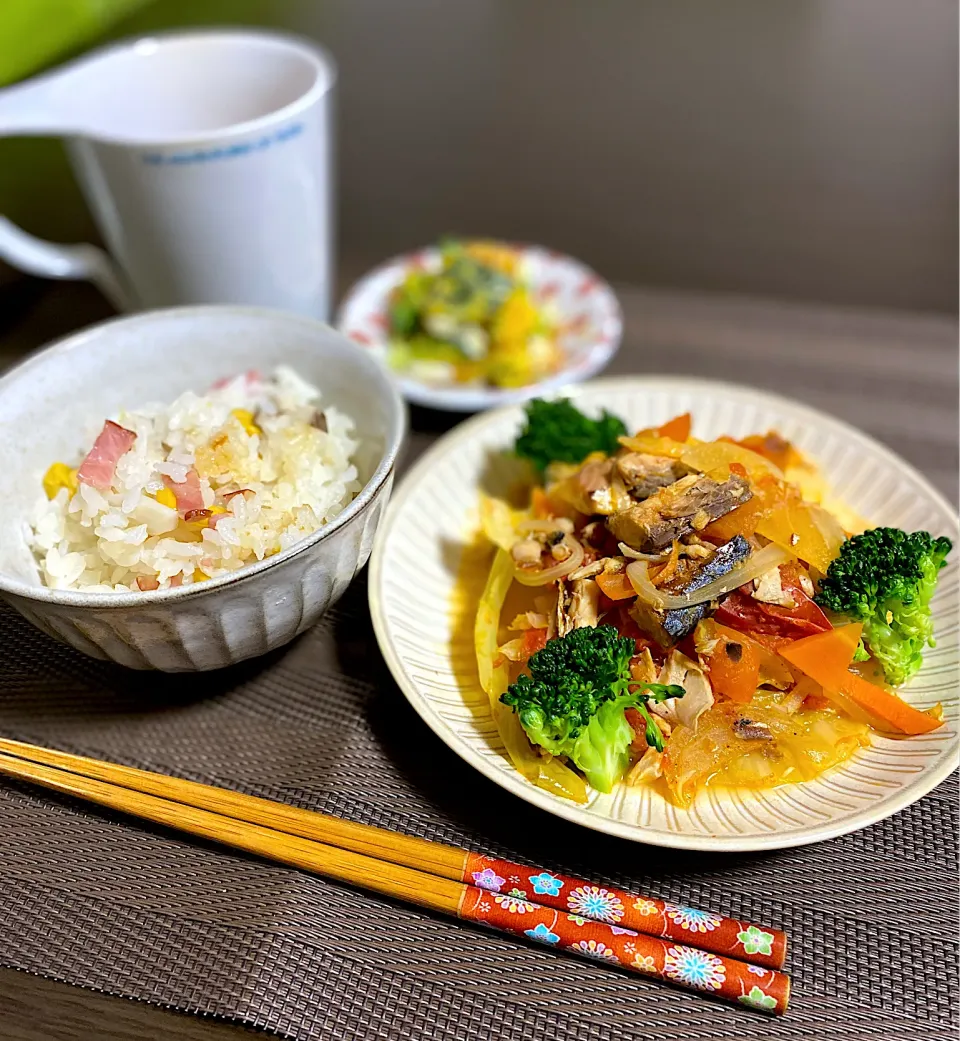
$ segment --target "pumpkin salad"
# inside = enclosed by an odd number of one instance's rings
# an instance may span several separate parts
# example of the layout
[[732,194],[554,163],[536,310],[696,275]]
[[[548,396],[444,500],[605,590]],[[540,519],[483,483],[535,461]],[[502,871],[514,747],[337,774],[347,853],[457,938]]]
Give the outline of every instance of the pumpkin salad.
[[924,647],[934,644],[930,600],[952,542],[923,533],[870,527],[830,497],[814,465],[776,432],[706,441],[692,437],[689,414],[631,435],[615,415],[585,416],[568,399],[531,401],[514,452],[530,464],[525,506],[483,498],[482,531],[497,549],[477,611],[475,637],[479,675],[508,754],[520,773],[537,786],[582,803],[589,788],[608,793],[617,785],[655,784],[673,803],[686,808],[705,786],[760,788],[809,780],[852,756],[875,732],[909,738],[941,726],[940,706],[921,712],[896,693],[921,667]]

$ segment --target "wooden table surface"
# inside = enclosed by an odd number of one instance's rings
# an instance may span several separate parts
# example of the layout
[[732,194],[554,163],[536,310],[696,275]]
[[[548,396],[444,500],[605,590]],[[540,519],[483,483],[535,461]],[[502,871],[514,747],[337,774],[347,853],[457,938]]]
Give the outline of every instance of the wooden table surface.
[[[956,321],[947,316],[849,310],[739,298],[716,297],[619,287],[626,320],[624,342],[615,371],[709,376],[758,386],[799,399],[846,419],[884,442],[917,467],[955,504],[958,496],[958,369]],[[195,1017],[0,968],[0,1038],[4,1041],[143,1041],[154,1038],[175,1041],[205,1041],[252,1036],[255,1032],[233,1024]],[[0,370],[44,343],[110,314],[96,293],[84,285],[26,283],[0,298]],[[414,410],[411,457],[455,419]]]

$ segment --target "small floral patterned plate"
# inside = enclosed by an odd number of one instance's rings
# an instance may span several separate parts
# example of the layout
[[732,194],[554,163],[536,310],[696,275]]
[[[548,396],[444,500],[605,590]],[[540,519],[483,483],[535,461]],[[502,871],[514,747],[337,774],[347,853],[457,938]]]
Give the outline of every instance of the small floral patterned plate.
[[[447,411],[472,412],[520,402],[565,385],[584,381],[601,372],[619,348],[622,334],[622,312],[612,288],[588,267],[573,258],[539,246],[512,245],[521,255],[520,267],[538,305],[549,307],[559,324],[559,344],[567,359],[562,369],[547,378],[524,387],[507,389],[474,384],[428,383],[397,373],[397,379],[404,397],[416,404]],[[350,288],[337,316],[336,327],[356,342],[369,348],[385,362],[389,343],[388,296],[412,269],[439,266],[439,249],[428,248],[392,259],[368,273]]]

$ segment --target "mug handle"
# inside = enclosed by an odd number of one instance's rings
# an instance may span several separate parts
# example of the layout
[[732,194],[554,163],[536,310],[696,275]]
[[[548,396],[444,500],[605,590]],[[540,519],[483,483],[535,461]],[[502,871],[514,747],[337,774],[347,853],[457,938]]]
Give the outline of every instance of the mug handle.
[[[30,235],[0,214],[0,259],[29,274],[47,278],[88,280],[95,284],[118,311],[132,310],[133,304],[112,262],[103,250],[88,244],[55,244]],[[61,125],[53,113],[54,107],[46,103],[48,91],[58,76],[54,73],[0,91],[0,136],[61,134],[70,132],[69,128]]]
[[55,244],[29,234],[0,214],[0,259],[29,274],[46,278],[88,280],[95,284],[118,311],[131,310],[131,302],[119,279],[112,263],[104,251],[90,244]]

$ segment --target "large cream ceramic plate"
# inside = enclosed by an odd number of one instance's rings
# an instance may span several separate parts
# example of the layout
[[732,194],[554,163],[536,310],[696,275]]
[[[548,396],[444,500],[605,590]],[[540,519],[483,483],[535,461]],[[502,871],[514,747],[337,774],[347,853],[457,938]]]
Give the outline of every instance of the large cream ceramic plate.
[[[501,453],[513,443],[521,422],[522,409],[513,407],[474,417],[444,436],[415,465],[396,493],[378,533],[372,558],[370,605],[379,643],[396,681],[420,716],[457,754],[494,782],[550,813],[600,831],[641,842],[688,849],[743,851],[787,847],[814,842],[862,828],[911,804],[944,779],[957,764],[960,683],[958,677],[958,551],[953,552],[934,599],[937,647],[928,651],[922,671],[906,689],[905,697],[920,708],[943,703],[946,725],[927,735],[901,740],[874,737],[873,745],[816,781],[758,792],[706,790],[687,812],[674,807],[652,788],[621,786],[610,795],[592,793],[588,804],[578,805],[538,789],[517,773],[506,757],[476,677],[469,621],[454,611],[457,572],[465,548],[477,528],[479,489],[509,480],[512,462]],[[947,502],[910,466],[864,434],[831,417],[782,398],[743,387],[674,377],[602,379],[572,389],[569,396],[587,411],[608,408],[634,429],[654,425],[682,412],[692,411],[695,437],[740,436],[773,428],[818,460],[839,496],[871,522],[957,538],[957,517]]]

